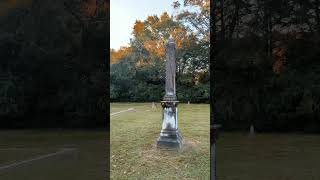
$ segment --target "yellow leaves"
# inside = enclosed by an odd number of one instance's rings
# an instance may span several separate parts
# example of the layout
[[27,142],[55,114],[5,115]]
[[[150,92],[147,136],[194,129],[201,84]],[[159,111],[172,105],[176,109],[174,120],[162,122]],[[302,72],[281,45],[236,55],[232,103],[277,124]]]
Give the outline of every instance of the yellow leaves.
[[121,47],[118,51],[112,50],[110,52],[110,64],[114,64],[118,63],[118,61],[122,58],[126,56],[132,52],[132,48],[130,47]]
[[273,58],[274,62],[272,66],[272,68],[274,72],[274,73],[279,74],[280,74],[283,67],[284,63],[286,59],[286,55],[287,49],[282,47],[276,47],[278,48],[273,48],[272,53]]

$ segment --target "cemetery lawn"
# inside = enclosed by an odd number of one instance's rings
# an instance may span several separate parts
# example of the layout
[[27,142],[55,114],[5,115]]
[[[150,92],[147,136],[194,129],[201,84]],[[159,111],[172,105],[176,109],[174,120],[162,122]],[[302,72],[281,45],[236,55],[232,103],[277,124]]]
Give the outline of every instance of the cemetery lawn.
[[245,133],[231,133],[221,132],[217,144],[217,174],[219,180],[299,180],[303,179],[314,180],[320,179],[320,173],[319,169],[320,159],[320,135],[286,134],[257,134],[251,138]]
[[150,103],[112,103],[110,113],[118,112],[132,107],[136,111],[130,111],[111,116],[110,120],[111,130],[110,135],[111,155],[111,179],[202,179],[209,179],[210,173],[210,131],[209,108],[209,104],[179,104],[178,109],[178,119],[179,127],[183,140],[183,147],[180,152],[172,151],[162,151],[156,148],[156,140],[160,133],[162,121],[162,110],[160,104],[157,102],[157,109],[153,110]]
[[[72,179],[83,180],[94,180],[107,179],[106,169],[107,167],[107,134],[105,130],[76,130],[0,130],[0,180],[19,180],[24,179],[29,180],[68,180]],[[61,148],[74,148],[74,150],[66,153],[35,161],[25,164],[1,170],[1,166],[36,158],[40,156],[56,152],[61,150]]]

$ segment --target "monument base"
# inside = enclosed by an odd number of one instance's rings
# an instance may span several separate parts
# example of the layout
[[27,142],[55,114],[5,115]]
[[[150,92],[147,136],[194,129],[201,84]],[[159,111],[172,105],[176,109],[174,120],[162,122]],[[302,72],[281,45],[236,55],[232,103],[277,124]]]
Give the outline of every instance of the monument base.
[[160,136],[157,140],[157,147],[163,149],[180,149],[182,146],[182,139],[179,131],[178,130],[174,131],[162,130],[160,134]]
[[180,133],[178,129],[178,110],[177,106],[179,101],[161,101],[161,105],[163,109],[163,120],[162,127],[159,138],[157,140],[157,148],[174,149],[180,149],[182,145],[182,139]]

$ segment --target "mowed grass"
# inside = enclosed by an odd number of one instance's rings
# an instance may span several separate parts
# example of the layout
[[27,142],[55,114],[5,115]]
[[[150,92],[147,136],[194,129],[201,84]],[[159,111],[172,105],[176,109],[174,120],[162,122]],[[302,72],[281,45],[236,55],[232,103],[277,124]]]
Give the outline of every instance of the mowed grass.
[[217,175],[219,180],[299,180],[303,179],[310,180],[320,180],[320,136],[314,135],[288,134],[257,134],[251,137],[244,133],[229,133],[221,132],[217,144]]
[[124,112],[111,117],[110,121],[111,127],[110,137],[111,151],[111,179],[210,179],[210,135],[209,104],[179,104],[178,109],[178,115],[179,127],[183,140],[183,148],[179,151],[164,151],[156,148],[156,140],[159,136],[162,122],[162,109],[158,102],[156,110],[152,110],[151,103],[112,103],[110,111],[112,113],[134,107],[135,111]]
[[7,169],[0,170],[0,180],[19,180],[24,179],[29,180],[68,180],[72,179],[83,180],[96,180],[107,179],[107,164],[108,159],[107,148],[107,132],[102,130],[83,131],[65,130],[0,130],[0,167],[6,165],[34,158],[59,151],[63,147],[75,148],[74,151],[44,159],[31,162],[27,164],[21,165]]

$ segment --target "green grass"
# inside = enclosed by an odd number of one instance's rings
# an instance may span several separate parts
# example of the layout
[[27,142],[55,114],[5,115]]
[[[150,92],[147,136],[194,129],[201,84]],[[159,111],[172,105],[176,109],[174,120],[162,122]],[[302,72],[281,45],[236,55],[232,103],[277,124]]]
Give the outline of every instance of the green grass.
[[[111,105],[111,113],[134,107],[136,112],[125,112],[111,117],[111,155],[111,179],[209,179],[209,105],[197,104],[188,105],[184,104],[179,105],[179,126],[184,142],[183,149],[179,152],[158,150],[155,145],[161,126],[161,110],[160,106],[155,110],[151,110],[151,103],[116,103]],[[23,179],[42,180],[68,180],[72,179],[83,180],[94,180],[107,179],[107,139],[105,131],[36,130],[0,130],[0,166],[55,152],[65,146],[71,146],[77,148],[75,152],[42,160],[0,171],[0,180],[19,180]],[[320,161],[320,136],[314,135],[288,134],[258,134],[249,137],[246,133],[231,133],[221,132],[217,144],[217,173],[219,180],[299,180],[303,179],[314,180],[320,179],[319,165]]]
[[23,179],[42,180],[68,180],[72,179],[83,180],[95,180],[106,179],[107,175],[106,171],[107,165],[107,141],[106,143],[107,134],[104,130],[98,131],[86,131],[52,130],[17,130],[4,131],[0,131],[1,144],[0,145],[0,166],[33,158],[43,155],[52,153],[57,151],[61,148],[66,146],[78,148],[73,152],[60,155],[11,168],[0,171],[0,180],[19,180]]
[[320,161],[320,136],[292,134],[258,134],[252,137],[249,136],[243,133],[226,133],[222,132],[217,143],[217,174],[220,180],[302,180],[300,179],[316,180],[320,180],[320,173],[319,169]]
[[180,104],[178,112],[179,126],[182,136],[184,142],[183,147],[179,152],[173,151],[162,151],[156,148],[156,140],[159,135],[161,127],[162,119],[161,107],[158,103],[156,111],[151,109],[151,103],[115,103],[111,105],[111,113],[131,108],[135,108],[135,112],[125,112],[111,117],[111,130],[110,134],[111,138],[111,178],[114,179],[209,179],[210,171],[210,152],[209,143],[210,139],[209,105],[205,104]]

